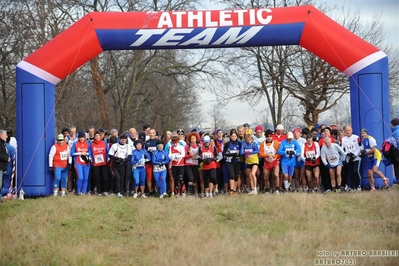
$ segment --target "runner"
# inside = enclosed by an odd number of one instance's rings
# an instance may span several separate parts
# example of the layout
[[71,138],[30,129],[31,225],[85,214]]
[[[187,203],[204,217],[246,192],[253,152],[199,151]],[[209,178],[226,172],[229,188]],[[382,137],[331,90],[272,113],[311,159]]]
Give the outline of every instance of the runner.
[[280,157],[277,152],[278,152],[279,145],[278,141],[273,140],[273,132],[269,129],[265,132],[266,138],[261,144],[260,147],[260,151],[259,153],[260,157],[264,158],[263,171],[263,175],[265,187],[265,193],[268,194],[270,193],[270,175],[272,176],[272,180],[274,180],[273,184],[277,184],[276,188],[275,186],[271,188],[275,190],[275,194],[279,194],[280,187],[278,186],[279,182],[280,161]]
[[[305,174],[305,160],[302,160],[301,154],[297,154],[296,163],[294,168],[295,186],[296,192],[301,192],[306,191],[307,182]],[[301,129],[296,127],[293,131],[294,138],[298,143],[302,150],[303,144],[307,141],[302,137],[301,136]]]
[[237,187],[237,183],[240,173],[241,165],[239,155],[241,148],[241,142],[237,138],[237,133],[235,129],[230,130],[230,140],[225,144],[222,152],[225,159],[225,164],[228,175],[230,190],[229,195],[235,195]]
[[115,178],[115,193],[117,193],[117,197],[121,198],[123,197],[125,180],[126,172],[126,162],[131,160],[132,154],[131,147],[126,144],[128,135],[124,133],[120,135],[119,142],[112,145],[109,151],[108,157],[113,160],[112,167],[112,171]]
[[173,136],[172,139],[172,145],[169,150],[169,159],[171,160],[172,166],[172,174],[174,181],[174,191],[171,196],[178,197],[180,192],[182,197],[186,196],[185,195],[184,174],[184,167],[185,163],[184,159],[185,155],[185,151],[184,146],[183,146],[179,144],[180,138],[179,136]]
[[82,195],[88,193],[88,182],[90,167],[90,162],[92,157],[90,148],[90,144],[86,140],[86,135],[84,131],[80,131],[78,135],[78,141],[73,144],[71,151],[71,156],[73,159],[75,169],[77,177],[77,194]]
[[159,197],[162,198],[167,197],[166,188],[167,187],[166,180],[167,171],[166,166],[169,161],[168,153],[167,153],[163,150],[164,148],[164,144],[162,140],[158,140],[157,146],[157,150],[154,151],[152,155],[152,160],[154,176],[155,181],[158,187]]
[[375,189],[374,179],[373,175],[375,174],[379,176],[383,180],[385,189],[389,186],[389,179],[383,175],[383,173],[379,170],[379,166],[382,158],[380,151],[376,148],[377,146],[376,140],[371,136],[368,135],[368,130],[364,127],[361,131],[362,143],[363,149],[361,155],[368,158],[362,162],[367,163],[368,178],[372,193]]
[[56,139],[57,141],[51,148],[49,154],[49,171],[54,174],[54,187],[53,196],[58,196],[59,186],[61,180],[61,196],[64,197],[66,192],[67,183],[68,169],[68,163],[70,151],[68,146],[65,142],[65,138],[63,134],[59,134]]
[[196,188],[198,177],[198,157],[200,137],[198,133],[194,132],[190,132],[187,136],[187,144],[185,147],[185,167],[184,171],[187,177],[188,181],[188,195],[191,196],[196,195]]
[[[329,171],[330,177],[331,186],[335,192],[343,192],[344,188],[341,185],[341,172],[344,159],[345,161],[346,154],[344,150],[340,146],[335,143],[333,143],[330,137],[324,137],[324,145],[321,149],[321,159],[323,163]],[[332,191],[329,189],[323,192],[328,193]]]
[[346,136],[342,138],[342,149],[347,153],[346,159],[345,170],[347,174],[347,183],[349,188],[353,191],[361,191],[360,182],[360,159],[359,155],[360,155],[362,149],[363,149],[361,140],[358,136],[353,134],[352,126],[347,125],[344,129]]
[[311,192],[317,193],[320,183],[320,167],[319,169],[320,161],[320,148],[318,143],[313,140],[313,136],[311,135],[307,135],[306,142],[301,147],[301,157],[305,162],[305,169],[307,181],[307,185]]
[[284,178],[284,184],[285,192],[289,192],[288,191],[293,188],[291,187],[292,177],[294,173],[294,167],[296,163],[297,154],[300,154],[301,150],[300,146],[299,145],[296,140],[293,139],[294,137],[292,132],[288,132],[287,135],[287,139],[283,140],[280,144],[278,151],[278,154],[281,155],[281,161],[280,163]]
[[241,148],[240,155],[245,157],[245,171],[246,177],[249,181],[248,183],[250,190],[249,194],[257,194],[257,190],[256,188],[257,182],[256,177],[256,173],[258,169],[259,163],[259,159],[258,155],[259,153],[258,146],[254,141],[254,140],[251,129],[247,129],[245,137],[245,141],[242,143]]
[[217,156],[217,151],[215,145],[211,144],[211,140],[209,135],[205,135],[203,143],[199,150],[199,155],[203,163],[202,166],[202,170],[204,182],[204,188],[206,193],[206,197],[214,197],[213,190],[217,183],[216,176],[216,163],[215,163]]
[[142,141],[137,139],[134,143],[135,149],[132,153],[131,159],[131,163],[133,170],[133,183],[134,191],[133,198],[137,198],[138,196],[138,187],[140,186],[141,197],[144,198],[148,198],[145,194],[145,187],[146,173],[145,162],[150,159],[151,161],[151,157],[147,150],[146,150],[142,148]]
[[97,130],[94,135],[94,139],[90,148],[93,156],[93,165],[92,169],[95,182],[95,186],[97,187],[97,195],[102,196],[108,196],[109,171],[109,167],[107,166],[107,162],[109,149],[107,144],[101,138],[101,133]]
[[[256,178],[259,190],[259,192],[264,191],[265,184],[264,183],[264,176],[263,169],[265,168],[261,167],[264,165],[264,158],[263,158],[259,156],[259,165],[258,169],[256,173]],[[261,125],[259,125],[255,127],[255,129],[254,142],[257,144],[258,148],[258,150],[260,150],[260,146],[261,144],[265,139],[263,128]]]

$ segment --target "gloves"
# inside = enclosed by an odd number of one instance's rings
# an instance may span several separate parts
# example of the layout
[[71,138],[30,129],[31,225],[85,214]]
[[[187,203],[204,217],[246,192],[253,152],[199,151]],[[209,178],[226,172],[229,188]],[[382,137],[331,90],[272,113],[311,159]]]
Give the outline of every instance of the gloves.
[[54,173],[54,167],[49,167],[49,171],[50,173]]
[[245,153],[245,158],[248,158],[250,154],[250,152],[248,151],[246,152]]
[[204,161],[205,164],[209,165],[211,161],[210,162],[210,158],[205,158]]
[[288,151],[285,153],[289,156],[290,160],[295,154],[296,153],[292,150]]
[[306,158],[305,161],[307,162],[309,162],[313,159],[309,158]]
[[145,164],[145,159],[143,158],[139,160],[140,165],[141,164]]
[[86,164],[90,163],[90,161],[88,157],[89,156],[84,155],[80,155],[80,157]]
[[311,161],[312,164],[315,164],[316,162],[316,158],[312,158]]
[[350,153],[347,154],[347,155],[349,158],[349,162],[352,163],[354,161],[355,157],[355,155],[354,154],[350,152]]

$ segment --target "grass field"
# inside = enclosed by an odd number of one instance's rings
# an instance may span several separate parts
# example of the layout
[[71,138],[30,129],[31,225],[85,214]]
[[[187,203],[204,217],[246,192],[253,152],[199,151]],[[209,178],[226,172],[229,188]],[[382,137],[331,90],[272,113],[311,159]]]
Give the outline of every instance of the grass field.
[[[350,193],[324,194],[289,193],[278,195],[237,195],[203,199],[195,198],[160,199],[156,198],[141,199],[108,197],[85,196],[49,197],[45,198],[7,201],[0,203],[0,265],[314,265],[315,259],[332,258],[332,251],[351,250],[396,250],[396,255],[399,249],[399,190],[392,187],[389,191]],[[399,257],[373,257],[367,256],[347,256],[345,259],[356,259],[356,265],[399,265]]]

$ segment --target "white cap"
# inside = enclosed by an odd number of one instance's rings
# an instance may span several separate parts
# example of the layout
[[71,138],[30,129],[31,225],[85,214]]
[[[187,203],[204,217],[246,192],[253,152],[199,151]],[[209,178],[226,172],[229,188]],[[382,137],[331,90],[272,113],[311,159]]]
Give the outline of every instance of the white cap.
[[287,139],[293,139],[294,137],[292,132],[291,131],[287,133]]
[[207,134],[204,138],[203,142],[206,143],[210,142],[210,138]]
[[280,125],[277,125],[276,130],[284,130],[284,128],[282,124],[278,124]]

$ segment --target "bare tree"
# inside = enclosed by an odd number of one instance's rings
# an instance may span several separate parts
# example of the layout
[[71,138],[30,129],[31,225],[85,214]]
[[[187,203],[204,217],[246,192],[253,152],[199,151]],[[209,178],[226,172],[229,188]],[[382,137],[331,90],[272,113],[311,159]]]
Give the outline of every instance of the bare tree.
[[210,108],[208,112],[212,125],[212,126],[214,130],[219,129],[226,129],[227,127],[227,122],[225,118],[225,116],[223,112],[223,107],[218,103],[214,103]]

